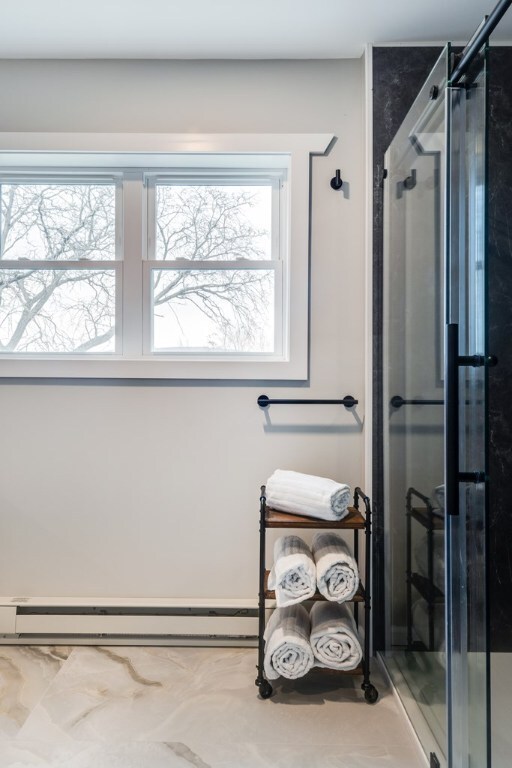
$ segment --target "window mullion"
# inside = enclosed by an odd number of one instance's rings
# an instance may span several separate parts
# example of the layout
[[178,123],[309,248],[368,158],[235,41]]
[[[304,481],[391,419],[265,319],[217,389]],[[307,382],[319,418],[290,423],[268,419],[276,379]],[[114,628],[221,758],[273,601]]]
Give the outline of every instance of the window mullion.
[[122,240],[123,262],[122,319],[123,357],[140,357],[142,353],[142,324],[143,320],[142,305],[142,265],[145,252],[145,240],[144,236],[145,220],[143,209],[144,191],[141,172],[131,173],[127,172],[124,177],[123,192]]

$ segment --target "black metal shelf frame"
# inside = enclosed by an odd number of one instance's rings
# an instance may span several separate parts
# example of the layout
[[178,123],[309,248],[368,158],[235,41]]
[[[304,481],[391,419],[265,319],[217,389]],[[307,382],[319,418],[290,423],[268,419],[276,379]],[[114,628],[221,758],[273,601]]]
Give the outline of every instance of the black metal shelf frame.
[[[365,540],[365,564],[364,603],[365,633],[364,633],[362,670],[363,680],[361,685],[365,699],[369,703],[375,703],[378,697],[378,693],[370,678],[370,640],[371,592],[371,532],[372,510],[371,502],[369,498],[359,486],[354,489],[353,506],[358,513],[361,499],[365,510],[364,523],[348,523],[342,527],[333,522],[332,528],[347,530],[352,530],[354,537],[354,560],[359,564],[359,531],[357,525],[364,530]],[[258,672],[255,683],[258,687],[261,698],[266,699],[272,695],[273,690],[264,673],[264,640],[266,596],[265,586],[266,564],[266,527],[281,527],[283,523],[267,525],[267,514],[265,486],[261,486],[260,493],[260,513],[259,532],[260,536],[259,557],[258,641],[258,659],[257,668]],[[357,627],[359,627],[359,603],[354,601],[354,617]],[[339,672],[339,674],[361,674],[361,668],[356,670]],[[315,528],[314,519],[309,518],[307,522],[307,528]],[[325,525],[325,521],[318,520],[318,527],[332,527]],[[301,527],[299,522],[296,527]],[[358,516],[359,522],[362,518]]]
[[[434,530],[443,530],[438,527],[439,519],[429,498],[411,486],[406,493],[406,606],[407,628],[407,649],[412,650],[415,646],[412,635],[413,626],[412,605],[412,593],[413,587],[427,604],[428,616],[428,643],[427,650],[432,651],[435,647],[435,607],[444,603],[444,596],[440,589],[434,584]],[[427,577],[412,571],[412,523],[413,519],[425,528],[427,532]],[[413,507],[413,498],[419,499],[425,506],[423,515],[418,515]]]

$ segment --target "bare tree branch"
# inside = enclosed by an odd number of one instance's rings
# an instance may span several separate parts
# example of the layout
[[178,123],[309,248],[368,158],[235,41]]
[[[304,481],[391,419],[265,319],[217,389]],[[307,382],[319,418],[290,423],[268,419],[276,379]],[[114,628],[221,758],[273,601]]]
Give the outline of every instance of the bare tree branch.
[[[33,351],[82,352],[107,347],[115,334],[114,275],[107,270],[52,270],[52,262],[70,260],[111,261],[115,255],[115,196],[112,185],[73,184],[7,184],[0,187],[2,241],[0,255],[4,259],[48,260],[48,269],[32,269],[22,261],[17,269],[0,269],[0,348],[4,351]],[[183,321],[180,307],[192,306],[208,323],[210,346],[258,347],[273,298],[270,274],[265,270],[240,269],[239,259],[268,259],[269,231],[255,226],[251,211],[257,203],[255,196],[242,187],[199,185],[176,187],[157,187],[157,257],[163,261],[182,259],[187,266],[178,270],[153,270],[153,305],[166,311],[161,317],[185,339],[189,330]],[[215,262],[233,262],[233,269],[215,270]],[[193,268],[196,261],[211,261],[211,270]]]

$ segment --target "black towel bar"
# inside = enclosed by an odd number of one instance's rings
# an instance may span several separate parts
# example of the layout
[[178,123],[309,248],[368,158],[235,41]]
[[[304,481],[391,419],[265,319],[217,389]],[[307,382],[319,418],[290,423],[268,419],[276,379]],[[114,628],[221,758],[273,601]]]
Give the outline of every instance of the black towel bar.
[[331,399],[272,399],[263,394],[258,397],[257,402],[258,405],[263,408],[273,404],[338,404],[350,408],[358,404],[358,400],[349,395],[337,400]]
[[444,405],[444,400],[412,399],[407,400],[398,395],[391,397],[390,404],[393,408],[399,408],[405,405]]

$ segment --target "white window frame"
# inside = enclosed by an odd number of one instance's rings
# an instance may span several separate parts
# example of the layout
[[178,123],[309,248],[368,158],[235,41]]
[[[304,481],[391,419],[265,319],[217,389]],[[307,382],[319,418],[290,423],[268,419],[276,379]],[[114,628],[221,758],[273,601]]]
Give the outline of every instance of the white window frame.
[[[122,354],[123,344],[122,324],[123,316],[123,208],[122,204],[123,188],[123,176],[119,173],[95,173],[88,174],[81,169],[71,169],[65,173],[42,172],[38,173],[12,172],[0,173],[0,187],[5,184],[102,184],[112,184],[115,188],[115,252],[114,259],[103,260],[37,259],[16,260],[0,259],[0,269],[21,271],[33,269],[37,270],[86,271],[109,271],[114,273],[115,281],[115,321],[114,352],[95,352],[93,357],[109,359]],[[57,352],[41,354],[21,353],[0,354],[0,362],[3,357],[9,361],[20,360],[87,359],[87,354],[74,355],[64,352]]]
[[[90,166],[96,174],[123,172],[123,259],[116,259],[115,267],[122,276],[124,302],[130,304],[130,313],[118,301],[123,339],[122,354],[66,356],[6,355],[0,357],[0,377],[178,379],[245,380],[307,380],[308,373],[310,164],[312,155],[326,155],[335,141],[331,134],[182,134],[58,134],[0,133],[0,173],[18,172],[51,166],[53,174],[71,174],[71,169]],[[274,168],[287,170],[286,193],[279,198],[289,206],[285,226],[280,227],[279,260],[283,265],[279,290],[284,309],[284,324],[278,330],[282,343],[278,353],[270,356],[254,355],[236,356],[144,354],[141,331],[148,300],[150,260],[146,240],[140,236],[145,228],[141,173],[163,175],[181,168],[204,173],[204,169],[242,169],[256,174],[269,165],[269,157]]]
[[[286,170],[277,170],[240,168],[236,169],[219,169],[184,170],[172,173],[146,172],[144,180],[147,193],[147,257],[144,263],[143,294],[143,355],[162,357],[176,361],[190,359],[213,360],[226,362],[256,360],[261,362],[286,360],[288,356],[287,339],[284,333],[283,319],[288,313],[284,282],[288,258],[285,227],[280,224],[287,221]],[[187,268],[193,270],[265,269],[274,272],[274,350],[272,354],[254,353],[228,353],[214,350],[201,354],[193,349],[162,351],[153,351],[153,331],[152,270],[182,270]],[[271,228],[272,236],[270,260],[244,260],[242,264],[237,260],[213,261],[160,260],[156,258],[156,188],[157,184],[207,185],[267,185],[272,187],[271,216]]]

